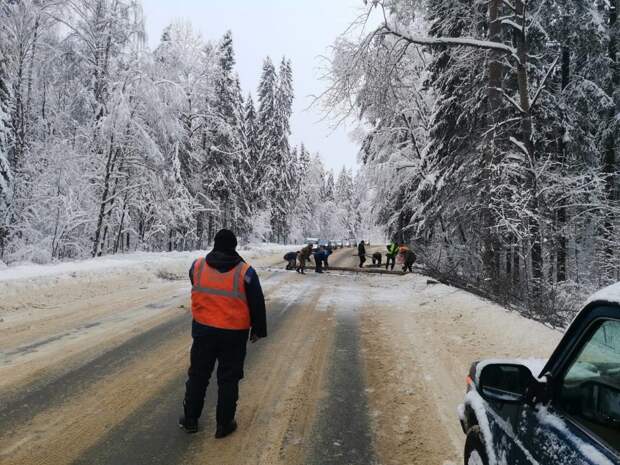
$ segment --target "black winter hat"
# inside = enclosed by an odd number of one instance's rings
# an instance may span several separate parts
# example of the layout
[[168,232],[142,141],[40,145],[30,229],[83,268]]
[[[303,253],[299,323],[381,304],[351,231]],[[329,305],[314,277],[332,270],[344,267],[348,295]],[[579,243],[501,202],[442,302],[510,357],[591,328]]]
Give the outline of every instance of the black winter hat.
[[238,243],[235,234],[231,231],[226,229],[222,229],[215,235],[214,242],[214,250],[219,251],[235,251]]

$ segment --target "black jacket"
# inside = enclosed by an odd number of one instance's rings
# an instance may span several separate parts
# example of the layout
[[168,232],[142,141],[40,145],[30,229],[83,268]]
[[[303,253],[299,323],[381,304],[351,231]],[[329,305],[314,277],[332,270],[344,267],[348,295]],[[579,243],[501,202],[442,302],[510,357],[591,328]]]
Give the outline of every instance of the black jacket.
[[[263,293],[259,278],[254,269],[250,267],[245,276],[245,286],[248,305],[250,311],[251,325],[251,333],[259,337],[267,337],[266,313],[265,302]],[[235,252],[212,251],[206,257],[207,264],[221,272],[228,272],[244,260]],[[199,334],[211,332],[215,330],[228,332],[232,330],[223,330],[202,325],[194,321],[192,333],[194,337]],[[189,271],[190,280],[193,286],[193,272],[196,261],[194,261]]]
[[417,258],[414,252],[410,250],[407,250],[404,255],[404,263],[409,264],[413,264],[416,262],[416,258]]
[[360,243],[358,246],[358,255],[360,256],[364,256],[366,255],[366,251],[365,246],[363,243]]

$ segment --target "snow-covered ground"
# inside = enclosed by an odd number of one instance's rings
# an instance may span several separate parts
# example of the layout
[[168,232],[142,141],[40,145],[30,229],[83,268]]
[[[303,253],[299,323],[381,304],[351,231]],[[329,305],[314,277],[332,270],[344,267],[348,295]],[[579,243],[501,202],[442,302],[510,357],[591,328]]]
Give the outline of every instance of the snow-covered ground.
[[[29,263],[0,268],[0,293],[5,299],[4,305],[8,305],[6,300],[10,296],[27,292],[35,292],[40,289],[51,288],[57,289],[63,286],[87,282],[91,285],[104,277],[107,279],[116,278],[141,276],[182,278],[186,275],[193,260],[198,257],[207,253],[206,251],[189,251],[187,252],[164,252],[158,253],[140,252],[107,256],[85,260],[65,262],[43,265]],[[290,250],[294,250],[296,246],[263,243],[243,246],[238,250],[242,257],[251,262],[256,262],[259,266],[266,257],[282,255]],[[0,302],[0,311],[4,303]]]
[[426,276],[415,275],[397,279],[365,279],[370,291],[363,307],[364,348],[369,379],[369,394],[382,463],[422,465],[436,464],[451,465],[461,463],[465,437],[459,425],[457,409],[464,399],[467,373],[472,362],[489,358],[545,359],[549,357],[562,336],[562,332],[526,318],[497,304],[456,288],[439,284],[430,284]]
[[[42,265],[30,263],[23,263],[12,266],[5,266],[0,269],[0,282],[24,279],[48,277],[62,275],[72,275],[86,273],[108,272],[112,270],[120,272],[130,267],[141,266],[153,269],[164,269],[180,262],[184,264],[191,261],[197,257],[206,254],[208,251],[196,251],[178,252],[174,251],[157,253],[145,252],[139,252],[113,255],[78,261],[59,262],[54,264]],[[241,247],[238,251],[245,259],[253,259],[288,251],[298,246],[294,246],[266,243],[261,244],[252,244]]]
[[[359,339],[359,343],[349,347],[359,353],[362,377],[378,464],[451,465],[462,462],[463,439],[456,407],[463,402],[469,365],[476,360],[500,357],[547,358],[563,333],[454,287],[430,283],[423,275],[389,276],[340,273],[302,275],[284,271],[282,253],[291,247],[260,245],[239,251],[258,271],[264,287],[271,326],[269,338],[259,345],[264,351],[249,364],[240,408],[241,432],[230,448],[208,442],[203,449],[224,458],[222,464],[250,463],[245,458],[264,457],[251,463],[304,463],[274,459],[272,454],[301,454],[314,428],[313,417],[322,400],[336,350],[349,349],[343,342]],[[33,462],[30,455],[58,448],[64,441],[72,447],[63,447],[67,465],[106,432],[102,425],[121,425],[141,403],[151,400],[178,402],[177,397],[165,395],[174,376],[182,383],[189,341],[189,284],[186,278],[190,263],[200,252],[161,254],[137,254],[57,265],[22,267],[20,277],[1,275],[0,289],[0,400],[67,376],[81,367],[108,367],[111,371],[99,385],[92,376],[80,397],[70,397],[62,409],[42,402],[40,408],[47,413],[25,431],[12,433],[7,444],[18,444],[35,428],[46,432],[36,439],[39,448],[22,448],[19,465]],[[96,364],[102,354],[127,346],[127,368],[117,373],[106,364]],[[352,248],[338,251],[332,264],[353,266],[357,259]],[[336,332],[337,321],[359,320],[359,330]],[[93,397],[104,407],[92,414],[79,417],[86,405],[95,408]],[[154,336],[160,339],[151,349],[134,349],[148,343]],[[167,419],[158,417],[152,424],[165,429]],[[150,380],[146,388],[141,380],[148,374]],[[80,418],[79,422],[67,423],[66,418]],[[75,436],[85,430],[88,438]],[[150,442],[143,447],[158,447]]]
[[[189,294],[188,271],[193,260],[202,255],[205,251],[194,252],[138,253],[47,265],[26,264],[0,270],[0,379],[0,396],[3,389],[45,368],[51,361],[63,360],[63,369],[71,369],[73,358],[82,358],[90,352],[97,354],[100,347],[113,345],[131,337],[136,328],[143,330],[157,325],[179,311],[185,311]],[[239,248],[239,252],[253,267],[272,266],[284,261],[281,256],[292,247],[272,244],[256,244]]]

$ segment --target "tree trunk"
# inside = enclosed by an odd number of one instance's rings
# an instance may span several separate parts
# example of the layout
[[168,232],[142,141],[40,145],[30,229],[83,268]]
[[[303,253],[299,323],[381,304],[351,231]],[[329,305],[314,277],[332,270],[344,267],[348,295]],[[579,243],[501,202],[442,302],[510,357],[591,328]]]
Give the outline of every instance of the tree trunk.
[[514,249],[511,245],[506,251],[505,268],[506,278],[510,281],[512,277],[513,267],[512,269]]
[[208,245],[212,243],[214,235],[214,218],[212,214],[209,214],[208,233]]
[[611,98],[615,98],[615,108],[612,108],[609,115],[609,123],[610,127],[605,144],[605,148],[603,166],[603,170],[606,177],[606,191],[608,203],[608,207],[605,218],[603,235],[605,240],[604,252],[605,268],[604,273],[611,279],[614,274],[610,268],[612,264],[614,256],[614,250],[613,246],[614,236],[614,226],[615,218],[612,211],[613,205],[617,199],[617,169],[616,164],[617,136],[613,128],[617,123],[613,122],[617,114],[620,114],[620,96],[618,95],[620,86],[620,65],[617,54],[618,52],[618,44],[616,43],[617,31],[618,0],[610,0],[609,23],[609,31],[610,37],[608,53],[611,65],[611,71],[612,77],[608,91]]
[[[497,266],[496,256],[499,252],[498,242],[493,231],[494,224],[492,212],[488,206],[491,202],[492,166],[496,152],[496,132],[492,131],[492,142],[484,152],[482,177],[480,181],[484,183],[484,193],[482,213],[482,222],[483,230],[481,240],[482,244],[481,256],[483,264],[485,278],[493,281],[497,273]],[[502,61],[503,55],[500,51],[492,49],[489,53],[488,78],[488,111],[492,126],[496,127],[499,123],[499,111],[502,101],[502,88],[503,68]],[[488,9],[489,21],[489,41],[501,43],[501,24],[500,20],[501,0],[490,0]]]
[[97,224],[93,241],[93,247],[92,256],[95,257],[101,255],[102,231],[104,219],[106,215],[106,204],[107,206],[111,187],[111,175],[114,169],[116,158],[116,150],[114,150],[114,140],[112,136],[108,153],[105,173],[103,191],[100,204],[97,222]]
[[123,200],[123,208],[119,226],[118,228],[118,232],[114,247],[114,253],[116,254],[122,246],[122,237],[124,225],[125,215],[126,217],[127,203],[128,193],[126,193]]
[[204,212],[198,212],[196,218],[196,234],[197,238],[196,243],[196,250],[203,250],[204,223]]
[[521,280],[520,279],[521,264],[520,263],[520,252],[521,248],[520,245],[514,246],[513,255],[513,273],[512,278],[513,286],[519,286]]
[[[503,67],[502,63],[503,55],[499,50],[489,50],[489,66],[488,71],[489,85],[488,89],[489,111],[493,122],[497,123],[497,112],[501,106],[502,98],[502,83]],[[489,41],[501,43],[501,29],[500,14],[501,0],[489,0]]]
[[[557,210],[556,221],[557,240],[556,249],[556,278],[558,282],[562,282],[566,281],[567,239],[564,229],[566,225],[567,217],[566,207],[562,206]],[[570,83],[570,50],[566,45],[562,49],[562,66],[561,75],[562,73],[561,86],[563,92]],[[562,175],[566,171],[564,169],[567,159],[565,138],[567,131],[566,125],[564,126],[559,139],[559,149],[560,163],[562,166]]]
[[[13,146],[9,153],[9,163],[13,172],[14,192],[14,200],[9,223],[12,225],[19,223],[22,218],[22,214],[26,207],[23,203],[29,198],[28,191],[29,180],[25,171],[26,142],[25,126],[24,77],[27,54],[27,48],[23,40],[18,44],[17,63],[17,70],[15,78],[13,81],[13,105],[11,119],[11,125]],[[18,230],[15,234],[19,237],[21,234]]]
[[519,97],[519,103],[522,111],[520,128],[522,144],[526,147],[529,166],[525,167],[528,172],[528,188],[530,192],[530,198],[529,207],[531,216],[528,220],[528,228],[530,237],[533,293],[535,302],[539,302],[543,275],[543,263],[542,242],[539,219],[539,205],[537,180],[535,172],[536,166],[536,160],[532,138],[533,130],[529,92],[528,73],[528,46],[526,12],[525,0],[515,0],[515,14],[521,30],[515,32],[515,39],[518,59],[517,68],[517,78]]
[[[27,80],[27,89],[25,109],[26,118],[29,119],[31,114],[32,96],[33,72],[36,55],[37,44],[39,35],[40,19],[38,14],[35,21],[31,51],[30,64],[29,64]],[[26,126],[26,132],[30,132],[30,125],[28,120]]]

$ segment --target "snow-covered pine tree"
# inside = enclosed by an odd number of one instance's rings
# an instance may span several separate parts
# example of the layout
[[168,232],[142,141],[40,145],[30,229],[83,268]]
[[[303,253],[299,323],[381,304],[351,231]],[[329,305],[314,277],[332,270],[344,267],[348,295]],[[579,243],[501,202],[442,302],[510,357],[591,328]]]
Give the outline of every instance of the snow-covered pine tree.
[[255,205],[259,206],[263,205],[262,195],[259,189],[260,181],[258,177],[256,168],[258,165],[260,158],[257,124],[257,116],[253,97],[250,92],[245,100],[243,132],[243,142],[244,154],[247,162],[252,168],[249,174],[251,177],[251,187],[250,191],[255,199]]
[[292,114],[293,92],[293,79],[290,61],[283,57],[280,66],[276,87],[274,125],[274,132],[275,140],[267,174],[272,187],[268,194],[270,198],[272,230],[276,241],[281,242],[286,240],[289,234],[290,227],[289,223],[295,189],[296,175],[296,165],[297,155],[291,151],[289,143],[290,129],[290,119]]
[[[233,103],[235,119],[231,131],[233,137],[234,159],[232,176],[234,180],[232,196],[235,210],[233,215],[232,222],[237,233],[244,239],[250,238],[252,226],[252,216],[257,204],[254,192],[252,191],[253,177],[252,151],[254,142],[252,141],[254,129],[253,127],[248,128],[248,122],[246,112],[246,105],[242,95],[239,77],[236,73],[234,83]],[[255,123],[250,121],[250,127]]]
[[256,167],[256,174],[258,181],[258,185],[260,189],[265,189],[264,192],[270,192],[274,189],[270,184],[271,180],[266,177],[273,163],[277,156],[275,152],[279,143],[275,117],[277,105],[276,100],[276,95],[278,78],[275,67],[270,57],[266,57],[264,61],[257,94],[258,99],[257,130],[257,138],[259,153],[259,158]]
[[237,161],[239,147],[237,143],[238,139],[235,133],[238,127],[237,114],[235,107],[240,98],[240,90],[235,81],[234,69],[235,59],[232,38],[232,34],[229,30],[221,39],[218,48],[218,59],[212,108],[213,116],[211,123],[210,145],[207,151],[207,165],[204,172],[205,180],[209,185],[208,191],[217,198],[220,204],[220,211],[222,215],[219,219],[219,224],[224,227],[232,227],[234,220],[231,216],[235,209],[235,199],[236,191],[234,175]]
[[358,223],[357,216],[359,213],[359,204],[355,197],[353,176],[351,170],[343,167],[338,176],[335,187],[335,200],[336,216],[340,221],[340,225],[345,237],[356,237]]
[[290,119],[292,115],[292,106],[294,98],[293,79],[293,74],[291,62],[283,56],[280,66],[278,76],[277,91],[276,96],[277,122],[280,134],[285,136],[280,142],[280,149],[281,153],[287,153],[290,149],[287,137],[291,134],[290,124]]
[[[540,128],[534,136],[535,152],[548,155],[543,159],[547,169],[542,171],[541,182],[546,186],[543,200],[546,229],[547,276],[550,281],[565,282],[570,280],[578,267],[582,270],[592,268],[587,273],[607,274],[602,270],[594,271],[600,261],[585,258],[591,253],[569,246],[571,231],[582,230],[589,224],[603,230],[602,216],[585,206],[604,196],[602,183],[589,183],[591,170],[598,170],[600,165],[598,157],[601,135],[601,124],[612,101],[605,102],[604,79],[606,40],[600,21],[601,13],[597,9],[596,2],[543,0],[532,5],[540,12],[540,20],[530,28],[531,55],[542,62],[542,67],[550,68],[555,60],[559,61],[540,96],[540,103],[534,113],[534,120]],[[599,238],[591,237],[587,241],[600,251],[604,250],[602,233]],[[602,210],[609,212],[609,205]]]
[[[413,219],[417,227],[415,233],[417,237],[435,238],[454,249],[448,254],[443,253],[450,262],[467,263],[467,267],[477,267],[480,262],[485,266],[475,272],[497,277],[496,258],[500,252],[501,235],[494,227],[497,223],[496,212],[504,212],[503,207],[495,208],[494,202],[501,201],[502,196],[491,198],[493,184],[500,171],[494,168],[502,158],[500,154],[506,147],[507,136],[500,125],[508,113],[501,96],[505,71],[496,52],[458,47],[440,47],[432,50],[433,56],[429,66],[431,72],[429,81],[438,97],[433,116],[428,157],[425,161],[427,179],[420,184],[416,196],[422,203]],[[428,2],[429,35],[434,38],[453,37],[470,37],[500,41],[502,34],[486,37],[489,21],[488,15],[494,10],[497,15],[500,2],[492,1],[488,5],[467,0],[451,0],[447,2]],[[463,243],[467,244],[465,257],[457,257],[451,254]],[[447,203],[457,208],[444,209]],[[489,35],[495,31],[489,28]]]
[[366,164],[362,172],[377,194],[371,197],[378,224],[385,224],[402,240],[414,240],[430,268],[458,279],[465,277],[497,298],[524,302],[535,311],[560,303],[562,291],[556,282],[584,281],[584,275],[594,280],[616,274],[614,231],[617,227],[617,162],[604,147],[610,133],[604,122],[616,122],[613,98],[619,86],[612,79],[617,56],[609,32],[616,29],[616,2],[539,0],[514,2],[461,0],[424,1],[398,0],[368,3],[368,8],[381,8],[385,22],[356,42],[341,38],[335,43],[331,74],[332,86],[323,99],[327,107],[357,114],[369,130],[363,135],[362,161]]
[[310,226],[312,223],[312,215],[314,208],[314,203],[316,198],[309,194],[313,188],[318,192],[318,186],[313,185],[311,176],[312,170],[310,154],[302,142],[298,151],[295,170],[296,182],[296,193],[291,213],[291,240],[298,242],[302,241],[307,237],[312,237],[312,232]]
[[311,159],[310,154],[307,149],[304,143],[302,142],[299,147],[297,151],[297,158],[295,161],[295,170],[296,184],[295,198],[298,198],[301,194],[303,190],[303,186],[305,182],[305,177],[307,174],[310,167]]
[[321,201],[333,201],[335,198],[335,184],[333,171],[329,170],[326,174],[321,192]]
[[245,101],[244,116],[243,153],[244,159],[248,169],[247,173],[249,186],[246,192],[250,199],[252,222],[255,222],[257,218],[263,218],[267,215],[268,203],[268,198],[262,186],[264,181],[264,170],[262,167],[262,156],[259,139],[260,135],[258,116],[256,111],[253,97],[250,92]]
[[[325,180],[325,171],[319,154],[310,155],[303,143],[300,148],[298,159],[298,184],[300,193],[295,200],[291,215],[292,219],[292,235],[295,241],[302,241],[307,237],[329,237],[329,232],[325,230],[325,205],[321,200],[321,194]],[[333,220],[329,218],[328,225],[334,224]]]

